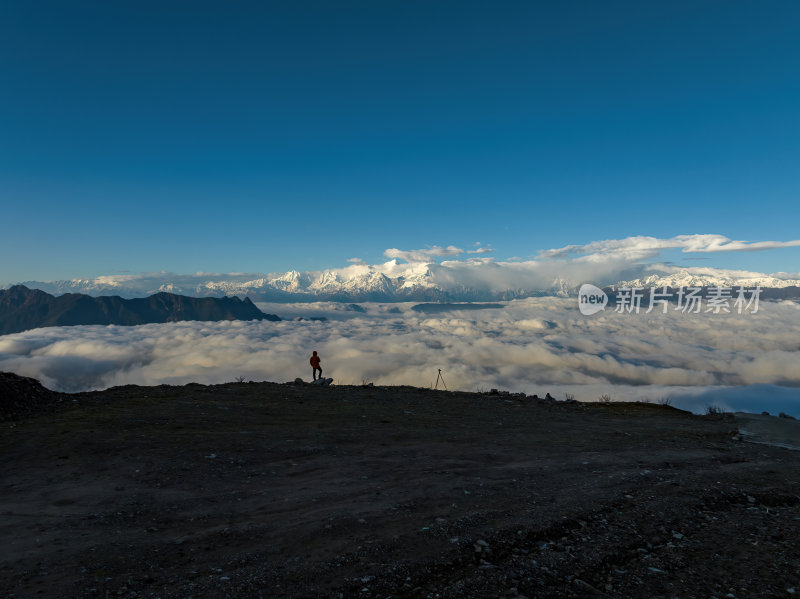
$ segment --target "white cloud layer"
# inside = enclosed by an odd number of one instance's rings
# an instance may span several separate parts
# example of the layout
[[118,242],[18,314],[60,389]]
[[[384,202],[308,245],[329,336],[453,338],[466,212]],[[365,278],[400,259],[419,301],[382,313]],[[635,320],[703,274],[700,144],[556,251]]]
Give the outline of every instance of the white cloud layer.
[[434,261],[437,257],[452,256],[456,256],[464,253],[464,250],[453,246],[443,247],[435,245],[427,249],[409,250],[401,250],[394,248],[390,248],[384,251],[384,255],[391,259],[399,259],[414,263],[426,263]]
[[582,245],[569,245],[561,248],[545,250],[540,253],[540,258],[563,258],[579,255],[592,255],[596,258],[601,256],[618,255],[633,260],[641,260],[655,257],[664,249],[680,249],[684,252],[706,253],[736,251],[755,251],[800,246],[800,240],[782,241],[736,241],[718,234],[695,234],[693,235],[681,235],[666,239],[644,236],[637,236],[621,239],[596,241]]
[[348,311],[343,305],[329,303],[261,306],[284,316],[329,316],[328,322],[301,321],[265,322],[185,322],[132,327],[96,326],[46,328],[0,337],[0,369],[38,378],[50,388],[72,392],[131,383],[141,385],[227,382],[244,375],[245,379],[283,382],[297,377],[310,378],[308,355],[315,349],[322,355],[324,373],[342,384],[359,384],[365,379],[376,384],[426,386],[433,383],[440,367],[450,388],[470,391],[495,388],[558,396],[571,392],[579,400],[590,401],[605,393],[622,400],[670,398],[674,406],[702,408],[711,403],[735,409],[781,411],[800,415],[800,304],[763,302],[757,314],[684,314],[679,312],[623,315],[609,311],[587,318],[579,313],[575,300],[538,298],[508,302],[503,309],[462,311],[427,316],[410,310],[410,304],[366,305],[367,313]]

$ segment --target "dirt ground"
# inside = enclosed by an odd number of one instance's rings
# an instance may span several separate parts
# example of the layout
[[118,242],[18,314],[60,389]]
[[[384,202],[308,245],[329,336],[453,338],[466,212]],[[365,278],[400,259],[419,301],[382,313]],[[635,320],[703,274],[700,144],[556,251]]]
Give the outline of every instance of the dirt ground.
[[233,383],[219,386],[127,387],[64,397],[56,410],[0,424],[0,535],[0,593],[4,597],[373,597],[681,597],[788,597],[800,594],[800,451],[746,442],[732,417],[695,416],[666,406],[643,404],[579,404],[500,395],[440,392],[404,387],[391,388]]

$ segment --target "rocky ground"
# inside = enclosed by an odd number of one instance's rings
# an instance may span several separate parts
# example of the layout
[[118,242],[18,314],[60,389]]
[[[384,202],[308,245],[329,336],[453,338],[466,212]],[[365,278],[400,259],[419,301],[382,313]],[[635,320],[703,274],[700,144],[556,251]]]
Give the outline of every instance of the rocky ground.
[[[439,392],[407,387],[380,388],[258,383],[117,388],[95,393],[44,396],[24,380],[0,385],[0,452],[4,463],[0,479],[0,595],[4,597],[568,597],[790,597],[800,593],[800,452],[743,441],[732,416],[696,416],[665,406],[642,404],[578,404],[503,395]],[[21,414],[12,393],[33,392],[44,412]]]
[[68,396],[64,394],[55,393],[45,388],[35,379],[24,377],[11,373],[0,372],[0,423],[17,420],[33,414],[39,414],[57,409]]

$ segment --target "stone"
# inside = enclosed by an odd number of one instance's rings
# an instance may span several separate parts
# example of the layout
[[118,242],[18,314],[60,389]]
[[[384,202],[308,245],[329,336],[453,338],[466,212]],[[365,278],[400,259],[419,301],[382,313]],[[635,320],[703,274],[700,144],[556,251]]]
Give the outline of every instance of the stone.
[[491,549],[488,543],[484,540],[479,540],[474,543],[473,547],[476,554],[488,556],[492,553]]
[[572,582],[574,586],[581,589],[586,592],[596,595],[604,595],[601,591],[590,584],[580,579],[574,578]]

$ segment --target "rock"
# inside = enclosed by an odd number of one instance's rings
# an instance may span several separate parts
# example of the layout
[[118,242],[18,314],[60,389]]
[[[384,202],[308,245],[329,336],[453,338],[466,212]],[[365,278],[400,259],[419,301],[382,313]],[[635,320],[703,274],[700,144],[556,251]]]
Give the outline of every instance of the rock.
[[484,557],[489,557],[492,553],[491,549],[488,543],[484,540],[479,540],[474,543],[473,547],[477,558],[479,556],[482,561]]
[[294,383],[300,385],[298,384],[303,384],[304,382],[302,378],[299,377],[294,380]]
[[783,412],[780,412],[779,415],[780,418],[795,420],[795,418],[794,417]]
[[604,596],[606,594],[601,591],[590,584],[580,579],[576,578],[572,582],[574,586],[579,588],[592,594]]

